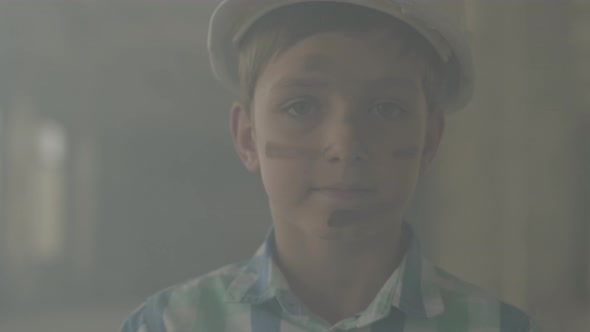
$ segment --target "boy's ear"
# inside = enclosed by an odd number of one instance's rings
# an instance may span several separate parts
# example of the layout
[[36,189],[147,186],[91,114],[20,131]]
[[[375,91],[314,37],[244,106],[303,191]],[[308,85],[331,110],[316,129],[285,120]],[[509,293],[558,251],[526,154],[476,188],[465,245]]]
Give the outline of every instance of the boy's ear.
[[236,101],[232,106],[230,117],[230,128],[234,146],[239,157],[249,171],[254,172],[259,170],[259,160],[255,140],[253,123],[252,121],[250,112],[244,104]]
[[425,172],[432,163],[440,145],[445,127],[445,117],[443,111],[435,110],[436,111],[429,112],[427,116],[427,122],[425,142],[424,148],[422,154],[420,169],[420,173],[424,174]]

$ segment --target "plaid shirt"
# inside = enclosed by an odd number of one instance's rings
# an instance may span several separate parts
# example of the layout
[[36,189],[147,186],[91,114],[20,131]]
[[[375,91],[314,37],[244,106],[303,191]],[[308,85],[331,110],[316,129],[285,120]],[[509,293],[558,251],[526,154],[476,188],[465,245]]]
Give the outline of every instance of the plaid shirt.
[[409,244],[402,262],[389,278],[367,309],[332,326],[310,312],[306,308],[289,289],[285,278],[273,261],[271,253],[274,243],[272,230],[263,244],[248,262],[230,265],[184,284],[167,289],[149,298],[142,306],[129,316],[121,332],[224,332],[294,332],[298,331],[417,332],[539,332],[526,314],[512,306],[500,301],[474,286],[462,281],[433,265],[423,258],[417,241],[409,225],[404,223],[404,232]]

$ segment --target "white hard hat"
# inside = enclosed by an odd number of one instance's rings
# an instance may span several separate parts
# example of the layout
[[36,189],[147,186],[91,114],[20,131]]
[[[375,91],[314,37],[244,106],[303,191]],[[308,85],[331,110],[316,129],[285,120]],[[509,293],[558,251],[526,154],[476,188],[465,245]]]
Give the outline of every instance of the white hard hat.
[[445,64],[449,66],[449,85],[448,98],[443,106],[446,112],[458,110],[464,107],[471,97],[473,88],[473,66],[465,23],[463,4],[462,0],[223,0],[214,12],[211,18],[208,39],[208,47],[211,65],[214,74],[218,80],[233,91],[240,92],[240,86],[237,43],[250,27],[259,19],[270,12],[281,7],[306,2],[328,2],[353,4],[373,9],[390,15],[406,23],[415,29],[429,41],[438,53]]

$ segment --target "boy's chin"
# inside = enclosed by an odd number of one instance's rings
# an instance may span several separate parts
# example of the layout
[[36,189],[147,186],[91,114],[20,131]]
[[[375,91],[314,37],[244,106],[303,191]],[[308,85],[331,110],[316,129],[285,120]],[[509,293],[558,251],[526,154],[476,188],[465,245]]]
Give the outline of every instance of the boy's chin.
[[360,223],[367,222],[367,214],[359,211],[351,210],[336,210],[331,213],[328,217],[326,223],[328,227],[333,228],[341,228],[354,225]]

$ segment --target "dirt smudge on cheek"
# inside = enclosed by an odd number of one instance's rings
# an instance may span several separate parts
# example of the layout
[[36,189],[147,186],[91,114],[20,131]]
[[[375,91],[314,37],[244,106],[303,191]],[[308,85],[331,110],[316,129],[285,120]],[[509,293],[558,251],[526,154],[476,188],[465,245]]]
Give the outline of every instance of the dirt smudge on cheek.
[[318,158],[321,152],[313,149],[299,147],[289,146],[271,142],[266,143],[265,151],[266,157],[272,160],[314,160]]

